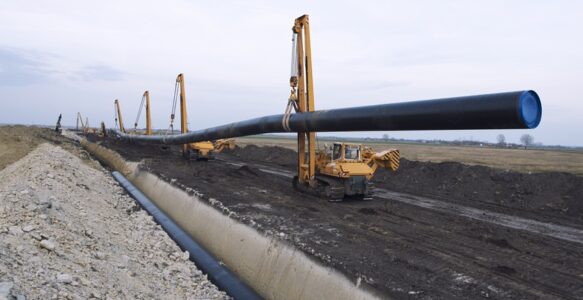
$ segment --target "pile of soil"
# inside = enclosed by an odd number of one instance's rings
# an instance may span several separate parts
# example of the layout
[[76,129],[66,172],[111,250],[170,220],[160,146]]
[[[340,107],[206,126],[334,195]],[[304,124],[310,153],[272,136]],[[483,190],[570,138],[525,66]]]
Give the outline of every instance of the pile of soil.
[[396,191],[422,195],[470,206],[542,220],[559,220],[558,223],[572,225],[583,224],[583,177],[567,173],[555,172],[533,173],[522,173],[479,166],[471,166],[454,162],[435,163],[412,161],[401,159],[401,168],[395,173],[385,170],[379,170],[374,179],[377,186]]
[[271,163],[277,165],[290,168],[296,168],[297,160],[297,152],[286,148],[275,146],[269,146],[259,147],[255,145],[248,145],[244,147],[236,146],[236,148],[232,150],[229,149],[225,150],[223,156],[229,156],[244,161],[251,161]]

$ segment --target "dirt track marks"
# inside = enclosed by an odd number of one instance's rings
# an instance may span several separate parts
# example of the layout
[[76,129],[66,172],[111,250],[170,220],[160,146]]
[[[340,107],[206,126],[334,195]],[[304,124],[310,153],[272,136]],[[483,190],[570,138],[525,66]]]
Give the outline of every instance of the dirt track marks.
[[568,241],[583,244],[583,230],[576,229],[574,228],[517,217],[483,210],[445,202],[418,196],[390,191],[383,189],[376,189],[375,197],[401,202],[450,214],[454,214],[515,229],[522,230]]

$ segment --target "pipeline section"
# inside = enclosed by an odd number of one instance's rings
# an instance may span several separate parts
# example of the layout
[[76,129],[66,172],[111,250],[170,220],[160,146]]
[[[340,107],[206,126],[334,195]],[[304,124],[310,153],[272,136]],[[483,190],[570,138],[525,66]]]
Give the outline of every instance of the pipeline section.
[[113,131],[118,139],[133,142],[156,144],[180,144],[268,133],[303,132],[383,131],[440,130],[501,129],[528,129],[537,127],[542,117],[542,109],[539,96],[532,90],[512,92],[407,102],[317,111],[291,114],[288,124],[283,124],[284,115],[276,115],[266,116],[176,135],[132,135],[117,131]]
[[115,171],[111,174],[140,205],[144,209],[156,220],[169,235],[172,239],[178,243],[182,249],[187,250],[190,254],[190,258],[208,277],[212,282],[229,295],[237,299],[261,299],[263,298],[233,274],[230,270],[220,263],[194,240],[140,191],[119,172]]

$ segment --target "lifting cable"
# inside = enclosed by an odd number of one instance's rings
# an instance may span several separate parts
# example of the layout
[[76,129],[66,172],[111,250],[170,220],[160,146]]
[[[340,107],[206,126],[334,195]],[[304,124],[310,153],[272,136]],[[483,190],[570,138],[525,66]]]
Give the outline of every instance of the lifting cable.
[[173,134],[173,124],[175,116],[176,109],[178,96],[179,83],[178,80],[175,84],[175,88],[174,92],[172,108],[171,115],[170,123],[169,128],[166,132],[165,135],[167,135],[170,130]]
[[292,52],[291,63],[290,82],[291,90],[287,105],[283,117],[282,122],[282,126],[286,131],[290,132],[289,122],[291,115],[292,107],[296,113],[298,110],[298,105],[297,103],[298,99],[296,90],[298,77],[298,68],[297,45],[297,33],[294,32],[292,36]]
[[118,130],[118,129],[121,130],[118,125],[118,121],[117,108],[114,103],[114,111],[115,129]]
[[137,130],[138,123],[140,118],[142,109],[145,105],[145,94],[142,98],[139,108],[135,123],[134,124],[134,130]]

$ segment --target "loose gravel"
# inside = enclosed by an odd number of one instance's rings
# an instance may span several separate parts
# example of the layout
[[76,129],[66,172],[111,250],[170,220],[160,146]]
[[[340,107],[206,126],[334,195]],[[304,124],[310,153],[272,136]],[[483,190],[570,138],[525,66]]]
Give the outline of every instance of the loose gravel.
[[147,213],[140,209],[109,174],[105,169],[92,167],[77,157],[59,147],[49,144],[41,144],[38,148],[0,172],[0,298],[17,299],[229,299],[226,295],[215,287],[189,259],[189,252],[183,252],[153,220]]

